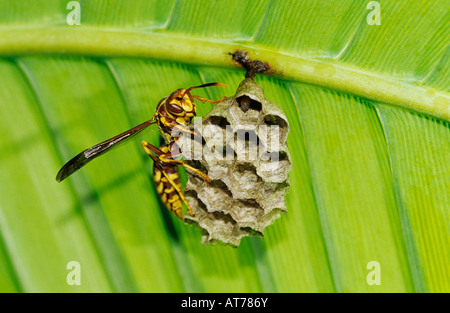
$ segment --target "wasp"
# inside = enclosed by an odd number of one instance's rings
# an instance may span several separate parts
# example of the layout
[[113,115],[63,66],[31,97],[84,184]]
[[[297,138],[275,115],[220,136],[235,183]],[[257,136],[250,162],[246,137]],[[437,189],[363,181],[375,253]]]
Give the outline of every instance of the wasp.
[[216,86],[226,87],[221,83],[209,83],[198,86],[191,87],[187,89],[178,89],[160,101],[157,106],[154,114],[151,119],[124,132],[83,151],[67,162],[59,171],[56,177],[56,181],[60,182],[94,159],[107,152],[114,147],[123,142],[133,137],[152,124],[157,124],[165,143],[158,148],[145,141],[141,142],[142,147],[153,161],[153,177],[157,191],[162,201],[168,208],[172,212],[180,219],[182,219],[182,203],[184,202],[188,209],[191,216],[194,216],[192,209],[181,191],[181,184],[178,170],[178,166],[182,166],[196,173],[209,182],[211,181],[207,175],[199,170],[183,162],[181,152],[177,143],[180,134],[184,133],[196,136],[202,138],[199,134],[189,128],[189,126],[196,115],[196,107],[194,99],[204,102],[217,103],[223,100],[225,97],[218,100],[209,100],[190,93],[192,89]]

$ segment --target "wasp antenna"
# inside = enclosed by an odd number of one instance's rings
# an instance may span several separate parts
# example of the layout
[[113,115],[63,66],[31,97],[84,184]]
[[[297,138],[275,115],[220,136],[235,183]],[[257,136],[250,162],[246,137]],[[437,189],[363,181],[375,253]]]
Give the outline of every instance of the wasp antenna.
[[216,82],[212,83],[209,83],[197,86],[194,86],[187,89],[183,94],[183,95],[189,92],[194,89],[199,88],[203,88],[215,86],[226,87],[226,85],[222,83]]

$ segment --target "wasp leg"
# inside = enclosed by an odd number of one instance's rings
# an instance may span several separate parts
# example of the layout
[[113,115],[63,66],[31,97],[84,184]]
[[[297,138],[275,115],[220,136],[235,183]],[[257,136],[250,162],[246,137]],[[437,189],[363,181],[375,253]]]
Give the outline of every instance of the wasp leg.
[[182,161],[170,159],[165,158],[164,155],[161,155],[158,159],[165,163],[169,163],[179,165],[189,169],[193,171],[199,175],[208,182],[211,182],[211,178],[210,178],[205,174],[198,169],[195,168],[187,164]]
[[[172,132],[180,132],[193,135],[200,139],[204,138],[200,134],[190,129],[184,125],[176,123],[175,121],[171,122],[168,122],[166,123],[168,127],[172,128]],[[177,136],[172,136],[175,137],[179,137]]]
[[180,125],[177,125],[172,128],[173,130],[189,134],[193,135],[201,139],[204,138],[200,134],[190,129]]
[[182,166],[189,169],[193,171],[199,175],[208,182],[211,182],[211,179],[205,174],[199,170],[183,162],[184,161],[176,160],[172,159],[173,155],[169,152],[165,152],[159,149],[145,141],[142,141],[142,145],[144,149],[149,155],[152,153],[156,154],[161,162],[169,164],[174,164]]
[[[191,207],[178,186],[167,173],[165,169],[168,166],[165,163],[171,164],[173,162],[164,162],[158,157],[153,154],[154,153],[159,156],[164,154],[164,152],[145,141],[142,141],[142,145],[147,154],[151,157],[154,162],[154,166],[158,166],[158,169],[167,180],[187,207],[191,216],[193,217],[195,216]],[[182,220],[181,214],[177,214],[174,210],[175,215]],[[164,190],[158,190],[158,192],[161,196]],[[166,199],[170,203],[170,199]],[[162,200],[168,205],[166,201]],[[170,161],[177,161],[175,160],[169,160]],[[179,163],[173,163],[175,165]]]

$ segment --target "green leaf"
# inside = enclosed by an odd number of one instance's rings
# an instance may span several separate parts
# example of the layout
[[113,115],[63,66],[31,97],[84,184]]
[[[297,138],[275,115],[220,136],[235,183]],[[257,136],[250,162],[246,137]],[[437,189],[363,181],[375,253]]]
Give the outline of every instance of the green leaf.
[[[380,1],[381,25],[368,25],[368,1],[204,1],[80,1],[80,25],[67,25],[67,15],[77,9],[67,7],[68,1],[47,0],[21,1],[0,1],[0,130],[3,138],[0,143],[0,292],[403,292],[450,292],[450,131],[450,49],[450,20],[445,1]],[[267,99],[280,105],[290,122],[288,144],[293,163],[290,179],[291,189],[287,197],[288,213],[266,229],[263,240],[247,237],[237,249],[226,246],[202,246],[199,231],[179,222],[159,201],[151,175],[151,161],[139,146],[142,138],[156,145],[160,142],[157,127],[151,127],[132,142],[99,158],[60,184],[54,180],[59,167],[80,151],[151,118],[158,101],[176,89],[218,80],[229,87],[198,90],[198,95],[213,99],[233,95],[245,73],[231,59],[230,54],[239,49],[249,51],[249,56],[270,63],[272,75],[258,75],[255,81],[263,87]],[[82,285],[72,286],[67,281],[69,261],[80,262]],[[372,261],[379,262],[381,285],[369,285]],[[213,105],[198,103],[198,116],[206,115]]]

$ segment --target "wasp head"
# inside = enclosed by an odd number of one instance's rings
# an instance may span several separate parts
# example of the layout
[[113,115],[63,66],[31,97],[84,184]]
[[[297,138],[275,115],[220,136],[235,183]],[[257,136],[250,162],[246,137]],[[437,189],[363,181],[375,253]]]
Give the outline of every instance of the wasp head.
[[208,102],[215,103],[219,101],[215,101],[206,99],[195,95],[191,95],[190,90],[198,88],[203,88],[213,86],[218,86],[225,87],[225,85],[221,83],[209,83],[203,85],[191,87],[187,89],[179,89],[175,91],[166,99],[165,104],[165,109],[168,114],[175,119],[180,120],[180,118],[186,119],[186,124],[188,124],[196,114],[196,108],[194,98],[199,100],[203,102]]
[[165,108],[166,112],[174,118],[188,116],[195,116],[196,112],[195,103],[193,98],[191,94],[185,89],[179,89],[174,92],[166,99],[165,104]]

